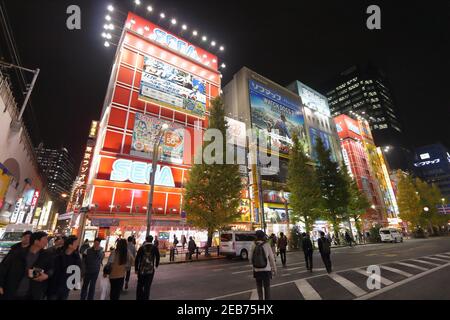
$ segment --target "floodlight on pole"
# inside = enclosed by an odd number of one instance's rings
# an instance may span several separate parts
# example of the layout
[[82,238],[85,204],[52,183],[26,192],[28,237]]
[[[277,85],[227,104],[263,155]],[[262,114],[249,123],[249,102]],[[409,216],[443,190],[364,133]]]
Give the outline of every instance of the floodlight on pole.
[[114,7],[111,5],[110,4],[107,8],[107,9],[109,12],[113,12],[114,11]]

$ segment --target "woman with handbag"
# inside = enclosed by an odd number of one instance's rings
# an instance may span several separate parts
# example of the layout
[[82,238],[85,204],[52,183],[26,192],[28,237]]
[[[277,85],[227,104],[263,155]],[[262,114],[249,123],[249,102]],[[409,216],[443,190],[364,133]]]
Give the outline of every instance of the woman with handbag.
[[130,253],[128,249],[128,245],[126,239],[120,239],[117,244],[116,249],[112,252],[104,269],[104,274],[109,275],[110,285],[110,300],[119,300],[121,291],[123,287],[128,265],[130,267],[134,262],[134,258]]

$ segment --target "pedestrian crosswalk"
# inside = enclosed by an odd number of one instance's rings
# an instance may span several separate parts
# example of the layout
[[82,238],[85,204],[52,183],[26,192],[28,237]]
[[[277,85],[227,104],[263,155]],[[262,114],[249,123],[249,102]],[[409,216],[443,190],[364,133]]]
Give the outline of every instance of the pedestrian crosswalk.
[[[312,300],[335,299],[342,299],[342,297],[332,295],[334,291],[343,293],[347,292],[347,297],[353,297],[353,299],[365,299],[374,295],[376,290],[382,289],[380,286],[374,288],[367,284],[373,280],[378,280],[384,290],[388,290],[389,286],[395,287],[402,284],[402,281],[410,281],[434,271],[450,265],[450,252],[445,252],[426,256],[396,261],[386,262],[378,266],[381,273],[374,275],[372,272],[373,268],[367,269],[368,266],[355,268],[329,273],[314,274],[308,277],[272,284],[272,299],[277,299],[277,293],[284,296],[288,296],[293,300]],[[234,297],[241,299],[259,299],[255,289],[250,290],[213,298],[211,299],[231,299]],[[304,268],[304,266],[283,269],[282,279],[290,279],[287,277],[294,276],[292,271]],[[310,271],[304,270],[300,270],[295,274],[303,274]]]

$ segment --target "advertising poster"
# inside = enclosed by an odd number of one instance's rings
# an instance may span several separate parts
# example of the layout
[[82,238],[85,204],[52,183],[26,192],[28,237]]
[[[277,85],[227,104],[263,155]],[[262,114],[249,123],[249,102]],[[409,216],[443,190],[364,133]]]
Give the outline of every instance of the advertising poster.
[[331,151],[331,160],[335,162],[337,161],[331,144],[330,137],[328,134],[322,131],[315,128],[310,127],[309,130],[312,147],[311,155],[313,160],[317,160],[316,147],[316,143],[319,136],[322,140],[326,149]]
[[179,124],[170,122],[147,115],[136,113],[131,150],[131,155],[139,156],[152,159],[153,148],[159,132],[163,124],[168,124],[169,126],[165,133],[161,143],[162,151],[160,157],[162,161],[178,164],[183,164],[184,144],[184,134],[185,130],[183,126]]
[[144,65],[140,89],[139,98],[145,101],[154,102],[175,110],[180,110],[189,114],[203,118],[206,111],[206,82],[186,72],[176,68],[166,63],[149,56],[144,56]]
[[327,100],[327,98],[321,95],[314,90],[303,84],[298,82],[299,95],[301,98],[303,104],[311,109],[319,112],[328,116],[330,116],[330,112]]
[[288,155],[290,147],[292,143],[292,136],[295,131],[299,132],[301,141],[305,137],[304,118],[301,109],[300,102],[291,100],[283,96],[276,91],[254,80],[249,80],[249,87],[251,111],[252,122],[253,126],[261,130],[267,137],[269,145],[273,149],[278,148],[280,154]]

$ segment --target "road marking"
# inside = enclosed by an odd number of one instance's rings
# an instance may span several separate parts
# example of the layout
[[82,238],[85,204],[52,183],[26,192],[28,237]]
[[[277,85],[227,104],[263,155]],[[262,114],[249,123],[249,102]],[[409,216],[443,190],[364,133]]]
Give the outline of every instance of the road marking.
[[398,274],[402,275],[406,277],[410,277],[413,275],[411,274],[406,272],[398,269],[386,266],[380,266],[381,268]]
[[244,267],[250,267],[251,269],[252,265],[250,264],[244,264],[246,265],[234,266],[229,269],[238,269]]
[[395,264],[397,264],[413,268],[418,269],[422,271],[426,271],[430,269],[426,268],[415,265],[403,262],[395,262]]
[[287,274],[283,274],[282,277],[289,276],[292,274],[288,273]]
[[[380,277],[380,281],[383,285],[387,286],[393,284],[394,282],[381,276]],[[371,274],[372,276],[372,273],[368,273],[366,270],[358,269],[353,270],[359,273],[368,277],[368,279]]]
[[300,267],[298,267],[286,269],[288,271],[290,271],[300,269],[305,267],[302,266]]
[[447,264],[448,260],[446,260],[439,258],[432,257],[426,256],[428,257],[424,257],[422,258],[434,260],[444,262],[446,262]]
[[355,300],[367,300],[374,297],[378,295],[386,292],[402,285],[418,279],[437,271],[443,268],[450,266],[450,262],[446,264],[440,266],[418,274],[411,277],[395,283],[392,285],[370,293],[364,296],[356,298]]
[[322,300],[321,296],[319,294],[306,280],[302,279],[301,279],[294,282],[300,292],[301,293],[305,300]]
[[335,273],[331,273],[327,275],[330,277],[350,292],[354,295],[358,297],[363,295],[367,293],[367,292],[363,290],[356,285],[352,282],[345,278]]
[[435,256],[447,259],[450,259],[450,257],[442,254],[436,254]]
[[257,295],[257,290],[255,289],[254,288],[251,292],[250,300],[259,300],[258,293]]
[[426,264],[432,265],[435,266],[440,266],[440,264],[438,264],[431,262],[423,260],[417,259],[409,259],[412,261],[421,263]]
[[231,273],[233,274],[239,274],[244,273],[251,272],[254,270],[252,269],[250,270],[246,270],[234,272]]
[[223,271],[226,269],[221,268],[219,269],[215,269],[211,270],[214,272]]

